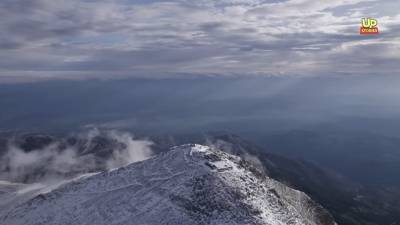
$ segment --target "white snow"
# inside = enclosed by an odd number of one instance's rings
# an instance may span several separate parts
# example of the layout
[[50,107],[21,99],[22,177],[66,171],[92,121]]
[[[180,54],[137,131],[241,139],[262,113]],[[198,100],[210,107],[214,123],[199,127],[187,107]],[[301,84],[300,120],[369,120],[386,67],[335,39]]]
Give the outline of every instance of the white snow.
[[[190,144],[176,147],[170,151],[145,161],[132,164],[112,171],[81,177],[64,184],[46,193],[18,199],[18,204],[12,204],[11,208],[5,209],[0,206],[0,224],[10,225],[69,224],[94,224],[98,225],[131,224],[145,225],[172,224],[250,224],[283,225],[291,224],[302,225],[322,225],[318,219],[318,213],[310,198],[303,193],[290,188],[265,176],[258,176],[242,163],[238,157],[204,146]],[[11,196],[17,196],[12,191],[6,194],[9,201]],[[7,199],[2,194],[0,200]]]

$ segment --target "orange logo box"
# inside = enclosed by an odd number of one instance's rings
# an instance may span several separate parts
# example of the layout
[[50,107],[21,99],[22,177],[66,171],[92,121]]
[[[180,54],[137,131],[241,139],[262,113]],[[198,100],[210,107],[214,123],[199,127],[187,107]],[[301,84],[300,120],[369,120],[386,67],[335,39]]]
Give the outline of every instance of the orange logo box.
[[363,18],[361,22],[360,33],[362,35],[374,35],[379,34],[379,32],[378,23],[376,19],[368,18]]

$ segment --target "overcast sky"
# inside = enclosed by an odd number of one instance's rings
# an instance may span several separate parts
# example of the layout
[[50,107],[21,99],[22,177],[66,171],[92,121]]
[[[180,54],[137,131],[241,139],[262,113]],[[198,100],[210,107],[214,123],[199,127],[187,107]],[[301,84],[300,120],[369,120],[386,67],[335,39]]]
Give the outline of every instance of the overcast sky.
[[[397,75],[400,70],[400,0],[241,0],[178,0],[174,1],[156,0],[108,0],[104,1],[88,0],[0,0],[0,82],[10,82],[46,79],[68,79],[128,77],[166,77],[200,75],[214,76],[239,75],[297,76],[370,75]],[[360,20],[364,17],[378,18],[380,35],[367,37],[359,35]]]

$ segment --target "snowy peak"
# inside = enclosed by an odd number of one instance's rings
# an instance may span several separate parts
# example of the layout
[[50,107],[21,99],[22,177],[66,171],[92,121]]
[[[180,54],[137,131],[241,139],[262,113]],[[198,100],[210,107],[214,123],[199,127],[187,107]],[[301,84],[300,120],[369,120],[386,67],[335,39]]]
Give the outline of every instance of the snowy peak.
[[[252,221],[256,224],[316,224],[320,225],[327,224],[335,224],[331,215],[319,205],[310,199],[306,194],[288,187],[283,184],[269,178],[261,171],[246,161],[239,157],[205,146],[189,144],[173,148],[177,151],[182,151],[184,155],[189,155],[189,157],[185,157],[186,163],[190,164],[194,163],[205,168],[208,172],[206,176],[208,180],[210,176],[222,183],[223,187],[218,186],[217,183],[207,184],[211,187],[222,190],[234,190],[234,192],[226,193],[240,200],[241,209],[243,209],[252,215]],[[205,198],[209,197],[215,199],[219,199],[215,196],[209,194],[211,193],[204,194]]]
[[119,169],[94,175],[86,178],[79,179],[64,185],[49,193],[41,195],[15,208],[9,212],[0,216],[0,224],[142,224],[254,224],[277,225],[295,224],[302,225],[335,225],[332,217],[321,207],[303,193],[292,189],[267,177],[240,158],[206,146],[188,144],[172,148],[170,151],[148,160],[132,164]]

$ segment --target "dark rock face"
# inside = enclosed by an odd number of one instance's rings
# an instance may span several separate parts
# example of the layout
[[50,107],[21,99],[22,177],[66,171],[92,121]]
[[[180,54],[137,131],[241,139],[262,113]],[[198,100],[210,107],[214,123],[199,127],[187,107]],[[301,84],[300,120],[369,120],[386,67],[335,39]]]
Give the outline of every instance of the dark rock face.
[[56,141],[56,140],[54,137],[45,135],[26,135],[22,137],[21,138],[17,143],[24,151],[29,152],[34,150],[41,149],[47,146]]

